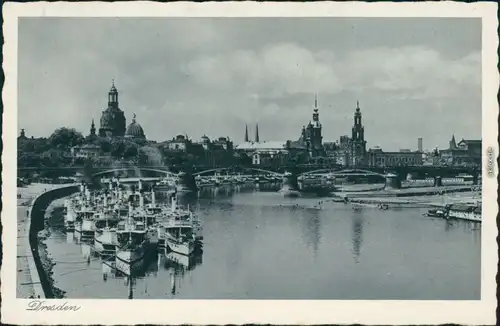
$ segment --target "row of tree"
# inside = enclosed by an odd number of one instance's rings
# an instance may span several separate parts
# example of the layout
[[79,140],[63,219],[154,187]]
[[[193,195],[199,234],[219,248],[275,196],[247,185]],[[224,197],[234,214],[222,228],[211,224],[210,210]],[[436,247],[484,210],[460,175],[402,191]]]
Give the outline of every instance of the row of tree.
[[[106,164],[111,164],[117,160],[131,161],[139,164],[168,165],[222,166],[235,165],[252,166],[252,158],[244,153],[236,154],[231,151],[222,150],[206,151],[202,149],[185,152],[172,150],[165,146],[148,146],[144,140],[136,140],[132,141],[125,138],[102,138],[94,136],[85,137],[75,129],[63,127],[55,130],[48,138],[28,138],[20,139],[18,143],[18,166],[22,167],[39,166],[55,167],[73,165],[83,165],[84,159],[75,159],[71,152],[72,148],[86,144],[90,144],[99,147],[99,152],[110,161]],[[278,155],[268,163],[279,166],[281,160]]]
[[85,144],[97,145],[102,153],[106,153],[110,155],[112,159],[138,159],[139,153],[140,143],[129,141],[123,138],[112,139],[95,137],[89,137],[85,138],[82,134],[74,129],[64,127],[55,130],[48,138],[29,138],[19,139],[18,144],[18,166],[48,166],[52,167],[74,163],[76,164],[82,162],[75,162],[72,157],[71,149],[76,146],[81,146]]

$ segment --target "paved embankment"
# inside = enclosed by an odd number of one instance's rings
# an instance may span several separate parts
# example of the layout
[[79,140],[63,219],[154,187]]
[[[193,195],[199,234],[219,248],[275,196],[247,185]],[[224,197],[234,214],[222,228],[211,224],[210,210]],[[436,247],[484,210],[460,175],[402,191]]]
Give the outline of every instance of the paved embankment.
[[19,197],[17,200],[17,230],[18,234],[17,249],[17,272],[16,297],[21,298],[45,297],[41,286],[37,270],[33,258],[29,241],[30,220],[29,215],[29,207],[35,197],[48,190],[53,189],[54,185],[40,184],[35,183],[25,187],[17,189]]
[[44,229],[44,213],[45,209],[53,200],[70,194],[78,190],[78,185],[58,185],[32,184],[26,187],[18,188],[18,193],[20,196],[17,201],[18,208],[17,211],[18,238],[17,249],[17,278],[16,295],[20,298],[48,298],[52,297],[50,286],[47,276],[42,266],[38,250],[38,232]]

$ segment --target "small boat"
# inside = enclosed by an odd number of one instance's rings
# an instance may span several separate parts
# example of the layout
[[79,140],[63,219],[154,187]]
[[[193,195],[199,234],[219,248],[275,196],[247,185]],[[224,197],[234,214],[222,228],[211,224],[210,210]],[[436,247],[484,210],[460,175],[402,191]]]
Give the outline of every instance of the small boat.
[[130,213],[128,219],[119,223],[116,229],[119,246],[116,251],[116,269],[129,276],[138,272],[144,268],[145,262],[149,252],[151,252],[154,247],[148,236],[148,230],[145,223],[134,221],[131,216],[133,211],[131,203],[129,201],[129,211]]
[[94,244],[94,250],[102,256],[109,255],[114,255],[116,252],[116,248],[119,246],[117,233],[115,228],[105,227],[95,233]]
[[386,210],[389,209],[389,205],[384,203],[379,203],[377,206],[378,208],[382,210]]
[[81,239],[93,238],[96,228],[93,217],[95,212],[84,205],[81,210],[77,211],[76,215],[76,219],[75,226],[74,230],[80,234]]
[[116,268],[118,270],[126,275],[132,275],[141,270],[144,266],[144,259],[149,245],[146,238],[146,230],[144,226],[139,224],[122,222],[118,224],[117,232],[117,237],[119,246],[116,250]]
[[105,213],[101,214],[99,213],[95,215],[95,221],[96,229],[94,237],[94,249],[98,254],[103,255],[114,255],[119,244],[116,231],[116,226],[119,221],[116,216],[110,215],[109,213]]
[[201,225],[194,215],[191,211],[179,208],[176,203],[176,199],[173,197],[171,211],[168,215],[168,218],[166,222],[162,224],[162,234],[165,239],[165,253],[168,253],[169,250],[175,252],[185,255],[189,255],[194,251],[196,242],[201,240]]
[[71,201],[68,201],[66,207],[66,211],[64,219],[65,228],[67,232],[73,232],[75,229],[76,212],[75,211]]
[[193,229],[192,225],[188,223],[184,223],[177,221],[177,223],[171,223],[165,226],[166,236],[166,240],[165,253],[168,254],[169,250],[184,255],[189,255],[193,253],[195,248],[195,239],[193,235]]
[[454,219],[458,219],[476,222],[482,222],[482,210],[480,202],[473,204],[454,204],[448,205],[447,210],[448,208],[448,215],[447,213],[448,218]]
[[429,209],[425,216],[434,217],[446,218],[447,216],[446,210],[442,209]]

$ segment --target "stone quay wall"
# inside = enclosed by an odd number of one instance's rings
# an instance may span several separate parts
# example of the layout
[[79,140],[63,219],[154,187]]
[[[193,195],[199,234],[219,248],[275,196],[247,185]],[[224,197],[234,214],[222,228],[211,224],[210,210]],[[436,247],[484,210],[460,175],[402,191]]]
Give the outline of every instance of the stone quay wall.
[[[38,248],[38,233],[44,229],[45,225],[45,211],[50,204],[53,201],[70,195],[79,191],[79,185],[73,184],[49,190],[35,197],[31,203],[29,209],[29,247],[31,251],[31,255],[28,255],[28,263],[32,279],[35,286],[35,295],[41,297],[49,298],[49,299],[54,297],[51,285],[47,273],[43,267]],[[41,288],[37,285],[41,285]]]

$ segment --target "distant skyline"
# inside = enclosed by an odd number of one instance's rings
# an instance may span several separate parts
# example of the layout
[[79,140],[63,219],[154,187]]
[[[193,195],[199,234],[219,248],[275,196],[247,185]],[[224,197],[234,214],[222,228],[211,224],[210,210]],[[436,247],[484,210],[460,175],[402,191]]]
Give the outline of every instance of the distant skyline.
[[229,136],[236,144],[243,142],[246,123],[249,127],[249,138],[253,140],[255,124],[259,124],[260,141],[298,139],[302,126],[311,121],[314,104],[314,93],[318,93],[318,103],[324,141],[337,141],[341,135],[351,135],[356,100],[360,103],[368,148],[378,146],[387,151],[410,148],[417,149],[417,137],[423,137],[423,148],[447,147],[453,133],[456,139],[481,139],[481,19],[471,18],[19,18],[19,47],[18,129],[24,128],[28,136],[47,137],[55,129],[62,126],[74,128],[87,136],[93,117],[98,128],[102,110],[107,106],[107,94],[113,78],[120,95],[120,106],[130,123],[134,113],[149,139],[164,141],[182,132],[197,141],[205,134],[210,137]]

